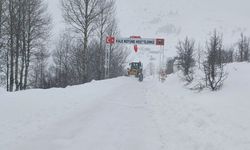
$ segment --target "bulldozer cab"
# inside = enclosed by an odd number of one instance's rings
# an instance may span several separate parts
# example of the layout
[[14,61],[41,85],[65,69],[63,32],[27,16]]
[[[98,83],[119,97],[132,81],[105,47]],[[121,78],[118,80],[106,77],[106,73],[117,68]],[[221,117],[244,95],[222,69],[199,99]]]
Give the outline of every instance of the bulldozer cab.
[[138,77],[140,73],[141,75],[143,68],[143,67],[141,62],[133,62],[129,64],[130,66],[130,68],[128,68],[128,76],[134,75],[134,76]]
[[134,62],[130,63],[130,69],[136,69],[137,70],[142,69],[142,63],[140,62]]

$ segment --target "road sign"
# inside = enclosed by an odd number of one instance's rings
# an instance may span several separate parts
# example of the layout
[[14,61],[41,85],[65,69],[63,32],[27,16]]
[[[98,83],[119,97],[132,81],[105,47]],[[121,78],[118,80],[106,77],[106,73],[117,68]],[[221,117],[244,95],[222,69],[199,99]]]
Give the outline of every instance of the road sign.
[[110,37],[106,37],[106,43],[109,44],[114,44],[115,42],[115,37],[109,36]]
[[136,45],[134,45],[134,50],[137,54],[138,50],[138,46]]
[[156,45],[164,45],[164,39],[156,39]]
[[128,38],[117,38],[110,36],[109,35],[106,39],[106,43],[109,44],[116,44],[114,43],[123,44],[131,44],[135,45],[139,44],[146,45],[158,45],[163,46],[165,44],[165,40],[164,39],[156,38],[158,39],[150,38],[142,38],[139,36],[132,36]]
[[[160,64],[159,68],[161,68],[161,69],[165,67],[164,56],[164,50],[165,40],[162,38],[142,38],[139,36],[131,36],[128,38],[116,38],[113,36],[108,36],[106,39],[106,43],[111,45],[106,49],[105,54],[105,78],[108,78],[109,76],[109,66],[110,54],[110,50],[112,46],[112,44],[129,44],[134,45],[134,50],[137,54],[139,47],[138,49],[138,45],[154,45],[159,46],[161,50],[158,52],[160,56]],[[152,51],[151,53],[153,53]]]
[[151,45],[155,45],[155,39],[147,38],[117,38],[116,41],[116,43],[123,44],[138,44]]

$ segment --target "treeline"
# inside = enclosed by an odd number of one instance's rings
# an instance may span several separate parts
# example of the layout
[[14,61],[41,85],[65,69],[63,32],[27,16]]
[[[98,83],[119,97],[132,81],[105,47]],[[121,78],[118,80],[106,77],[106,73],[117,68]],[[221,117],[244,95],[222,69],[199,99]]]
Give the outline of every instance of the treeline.
[[[215,30],[205,44],[204,48],[195,46],[195,41],[187,37],[184,41],[179,41],[176,47],[178,54],[175,58],[169,59],[167,63],[167,74],[174,72],[174,67],[175,65],[179,71],[180,69],[182,73],[181,78],[186,81],[188,86],[195,80],[197,84],[190,88],[192,89],[196,89],[200,90],[206,87],[214,91],[221,88],[228,74],[225,70],[224,66],[228,63],[237,62],[250,61],[250,38],[241,33],[239,40],[234,44],[235,46],[229,48],[225,48],[223,41],[223,35]],[[203,73],[203,76],[201,78],[199,73]]]
[[[49,87],[65,87],[69,85],[83,84],[92,80],[101,80],[107,78],[111,78],[123,75],[124,73],[124,65],[128,55],[124,48],[118,45],[112,45],[110,46],[106,44],[106,37],[110,35],[113,36],[118,36],[119,34],[115,16],[115,2],[112,0],[61,0],[62,10],[64,19],[68,25],[68,29],[63,33],[62,33],[55,50],[52,54],[54,65],[50,66],[49,71],[48,83],[42,85]],[[105,55],[110,55],[106,57],[109,58],[109,67],[108,65],[109,71],[108,76],[105,76]],[[110,53],[106,53],[108,49]]]
[[[0,77],[1,81],[0,85],[4,85],[8,91],[14,91],[23,90],[29,88],[40,88],[63,87],[70,85],[82,84],[94,80],[100,80],[105,78],[105,55],[109,54],[110,61],[109,66],[109,78],[115,77],[123,74],[125,60],[128,55],[122,46],[117,45],[107,46],[105,41],[107,35],[111,35],[115,36],[119,34],[118,28],[116,24],[115,13],[115,4],[113,0],[61,0],[61,6],[64,20],[67,24],[67,28],[61,33],[54,50],[48,49],[48,42],[51,29],[51,18],[47,11],[47,4],[42,0],[9,0],[1,1],[0,6],[0,20],[1,24],[0,29]],[[111,53],[106,53],[107,48]]]
[[26,89],[29,83],[28,82],[29,71],[30,67],[33,57],[37,52],[45,47],[45,42],[49,32],[50,26],[50,16],[46,13],[47,7],[44,5],[42,0],[1,0],[0,3],[0,47],[0,68],[1,82],[6,85],[7,91],[16,91]]

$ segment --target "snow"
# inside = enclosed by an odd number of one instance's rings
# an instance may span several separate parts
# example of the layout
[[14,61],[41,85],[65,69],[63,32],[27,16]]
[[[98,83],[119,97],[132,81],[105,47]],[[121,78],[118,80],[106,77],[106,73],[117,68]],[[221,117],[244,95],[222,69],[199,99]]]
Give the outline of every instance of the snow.
[[0,87],[0,93],[4,93],[6,91],[4,89]]
[[[215,150],[222,149],[248,149],[250,145],[250,127],[249,129],[250,121],[249,110],[250,104],[249,100],[250,92],[249,94],[250,81],[248,75],[250,71],[249,63],[235,63],[227,66],[227,71],[229,72],[229,76],[222,90],[217,92],[211,92],[207,90],[200,93],[196,93],[185,89],[180,82],[176,74],[169,76],[164,85],[159,83],[152,88],[151,97],[157,99],[151,102],[152,107],[153,105],[154,115],[161,130],[162,135],[166,141],[167,149],[217,149]],[[162,91],[163,88],[165,91],[156,97],[154,93],[158,91]]]
[[152,77],[146,78],[144,82],[138,82],[136,78],[123,77],[102,81],[93,81],[87,84],[68,87],[64,89],[32,90],[10,93],[0,91],[0,149],[17,150],[76,150],[80,149],[101,150],[115,150],[119,149],[124,150],[130,149],[147,150],[157,150],[172,149],[181,150],[185,149],[190,150],[198,149],[202,150],[207,149],[212,150],[225,149],[229,150],[242,149],[248,149],[250,146],[250,103],[249,98],[250,78],[249,80],[250,67],[250,63],[233,63],[228,65],[226,69],[229,73],[229,77],[226,81],[222,90],[217,92],[213,92],[206,90],[199,92],[188,90],[176,74],[169,75],[165,82],[161,83],[156,79]]

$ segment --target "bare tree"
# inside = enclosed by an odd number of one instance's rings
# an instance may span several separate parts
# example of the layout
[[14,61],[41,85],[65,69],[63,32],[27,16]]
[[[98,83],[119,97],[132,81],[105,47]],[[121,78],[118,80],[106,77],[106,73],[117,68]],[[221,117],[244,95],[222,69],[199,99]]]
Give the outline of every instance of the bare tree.
[[225,63],[230,63],[234,62],[234,50],[232,47],[227,50],[222,50],[222,60],[223,58],[222,62]]
[[42,46],[34,53],[34,62],[32,64],[32,69],[30,81],[30,86],[34,88],[43,88],[43,89],[47,88],[46,83],[47,85],[47,80],[46,76],[47,72],[47,61],[50,55],[48,51],[44,45],[40,45]]
[[9,89],[6,90],[11,91],[13,91],[14,85],[14,54],[14,41],[15,27],[16,5],[16,1],[14,0],[9,0],[8,3],[8,10],[7,14],[8,20],[8,28],[9,42],[8,47],[9,45],[8,52],[9,50],[8,55],[10,55],[10,59],[7,59],[11,62],[9,62],[7,68],[11,68],[9,69],[8,70],[8,74],[10,75],[9,80]]
[[6,67],[5,67],[7,62],[6,61],[7,56],[6,58],[7,52],[5,48],[4,50],[4,46],[6,41],[4,38],[4,33],[3,33],[5,22],[6,24],[6,14],[5,16],[6,10],[6,1],[2,0],[0,0],[0,86],[3,85],[7,84],[5,78]]
[[40,45],[46,44],[46,40],[48,39],[50,30],[51,28],[50,24],[51,22],[51,18],[49,14],[47,12],[47,5],[44,4],[42,0],[27,0],[28,5],[27,6],[28,13],[27,16],[27,34],[26,53],[25,59],[24,78],[24,83],[23,88],[26,89],[27,85],[27,81],[29,70],[30,62],[30,58],[32,54],[32,52],[36,50],[38,48],[42,46]]
[[2,49],[4,43],[3,38],[3,29],[4,25],[6,22],[6,15],[5,17],[6,9],[6,1],[4,0],[0,0],[0,49]]
[[54,66],[55,74],[56,85],[54,86],[61,87],[66,87],[66,86],[75,82],[74,79],[75,81],[76,72],[74,68],[77,68],[77,64],[73,63],[75,62],[73,59],[77,58],[72,56],[78,56],[73,53],[75,53],[74,48],[75,45],[74,40],[67,31],[65,34],[61,35],[60,39],[57,45],[56,49],[53,53]]
[[88,43],[90,35],[93,33],[95,25],[97,19],[100,14],[99,4],[103,1],[101,0],[61,0],[62,4],[63,16],[66,22],[70,24],[75,30],[76,31],[82,35],[83,39],[83,53],[82,58],[84,62],[82,67],[84,71],[82,75],[86,83],[88,76],[88,49]]
[[249,61],[249,57],[250,45],[250,40],[242,33],[241,32],[241,37],[237,44],[238,45],[239,55],[238,61],[242,62],[243,61]]
[[105,47],[105,39],[107,35],[107,32],[109,28],[112,24],[112,20],[114,20],[114,11],[115,13],[114,4],[115,4],[113,0],[102,0],[101,3],[99,3],[100,14],[97,19],[96,25],[97,31],[97,37],[99,42],[98,45],[99,45],[97,49],[98,49],[96,61],[97,61],[98,68],[97,73],[97,80],[104,79],[104,65]]
[[[5,74],[7,89],[9,91],[26,89],[28,82],[29,71],[30,71],[29,67],[32,62],[31,58],[36,50],[43,45],[48,38],[50,27],[50,17],[47,13],[47,5],[41,0],[8,0],[4,3],[5,9],[4,16],[0,19],[1,21],[3,17],[5,21],[4,30],[4,39],[5,47],[4,58],[6,67]],[[0,4],[2,4],[2,0]],[[1,40],[2,42],[2,35]]]
[[179,67],[183,73],[184,77],[187,82],[191,82],[193,79],[193,68],[195,64],[194,53],[194,41],[189,39],[187,36],[186,39],[183,41],[179,41],[179,42],[176,48],[177,48],[178,52],[178,57]]
[[[125,74],[125,70],[124,70],[127,58],[129,54],[129,52],[122,46],[118,44],[114,44],[116,45],[110,45],[105,48],[108,48],[110,51],[110,67],[109,65],[110,70],[110,74],[109,76],[110,78],[120,76]],[[117,24],[115,19],[112,20],[107,32],[108,35],[115,37],[119,36],[119,32]]]
[[215,30],[213,34],[207,44],[207,54],[206,59],[203,64],[205,76],[205,80],[206,84],[210,89],[214,91],[220,89],[222,86],[224,81],[227,77],[227,73],[225,72],[224,67],[222,55],[222,46],[223,48],[222,41],[222,36],[218,35],[217,31]]

